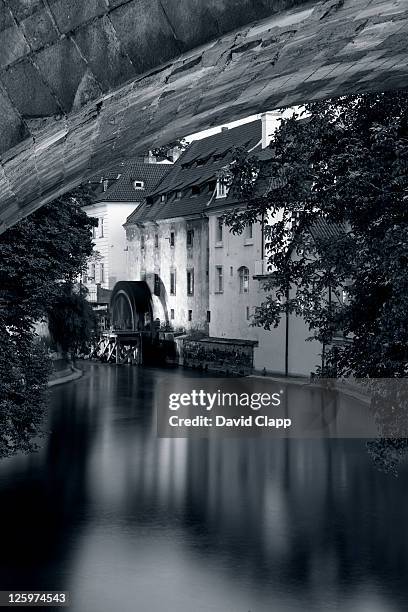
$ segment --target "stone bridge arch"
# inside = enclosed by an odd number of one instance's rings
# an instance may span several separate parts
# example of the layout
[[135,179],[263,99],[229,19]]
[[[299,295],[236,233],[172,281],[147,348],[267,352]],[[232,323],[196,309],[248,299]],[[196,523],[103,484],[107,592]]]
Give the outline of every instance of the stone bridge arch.
[[0,0],[0,231],[112,164],[183,135],[262,111],[344,94],[399,88],[408,86],[408,8],[405,0],[144,0]]

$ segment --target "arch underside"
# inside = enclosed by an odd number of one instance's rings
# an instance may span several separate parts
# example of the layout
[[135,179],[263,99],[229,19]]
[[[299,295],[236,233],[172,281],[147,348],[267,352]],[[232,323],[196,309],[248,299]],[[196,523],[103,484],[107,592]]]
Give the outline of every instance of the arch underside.
[[[43,17],[49,20],[48,40],[32,14],[22,0],[6,0],[9,12],[3,22],[3,42],[0,46],[0,231],[112,164],[187,134],[258,112],[346,94],[408,87],[408,6],[405,0],[333,0],[304,2],[292,0],[154,0],[115,1],[77,4],[82,8],[75,11],[77,0],[61,3],[48,2]],[[97,14],[88,13],[92,4]]]

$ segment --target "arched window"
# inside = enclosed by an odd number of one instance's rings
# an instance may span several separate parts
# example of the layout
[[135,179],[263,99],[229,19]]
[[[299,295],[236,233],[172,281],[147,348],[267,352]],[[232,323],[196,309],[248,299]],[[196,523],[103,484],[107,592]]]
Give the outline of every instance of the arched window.
[[249,289],[249,270],[247,267],[243,266],[238,270],[239,275],[239,279],[240,293],[248,293]]

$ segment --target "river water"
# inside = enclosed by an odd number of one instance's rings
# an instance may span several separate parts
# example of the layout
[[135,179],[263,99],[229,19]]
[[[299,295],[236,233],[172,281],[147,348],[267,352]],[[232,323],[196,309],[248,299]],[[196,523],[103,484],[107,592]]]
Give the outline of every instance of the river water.
[[[83,379],[52,390],[47,434],[38,453],[9,459],[0,463],[0,508],[1,524],[0,590],[70,590],[73,612],[286,612],[304,611],[385,612],[408,610],[408,471],[403,467],[398,478],[379,472],[373,465],[362,440],[157,439],[153,406],[156,387],[169,371],[86,363]],[[182,378],[193,374],[177,370],[169,375]]]

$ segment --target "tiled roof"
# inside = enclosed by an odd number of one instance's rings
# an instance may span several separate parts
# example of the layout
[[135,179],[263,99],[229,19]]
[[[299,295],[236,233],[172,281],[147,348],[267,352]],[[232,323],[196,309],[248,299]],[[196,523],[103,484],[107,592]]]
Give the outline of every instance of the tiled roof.
[[[191,215],[203,212],[206,208],[213,196],[213,189],[209,189],[208,184],[216,180],[217,173],[231,162],[234,149],[238,147],[243,147],[249,150],[255,147],[260,143],[262,136],[262,123],[260,119],[216,134],[201,140],[193,141],[169,172],[157,186],[155,191],[150,194],[156,200],[152,205],[145,202],[127,219],[127,223],[143,222]],[[200,194],[192,196],[189,188],[193,186],[201,186]],[[176,192],[189,190],[188,194],[183,194],[181,198],[176,198]],[[166,202],[160,202],[160,195],[166,195]],[[222,203],[228,203],[224,199]]]
[[324,241],[331,240],[336,240],[346,235],[346,227],[344,224],[336,223],[329,221],[322,217],[315,219],[315,220],[310,228],[310,232],[312,236],[315,241],[324,240]]
[[[153,192],[157,185],[170,170],[173,166],[169,164],[145,163],[139,159],[134,160],[128,160],[115,168],[121,176],[107,191],[103,193],[97,198],[96,202],[141,202]],[[134,181],[144,181],[144,189],[134,189]]]

